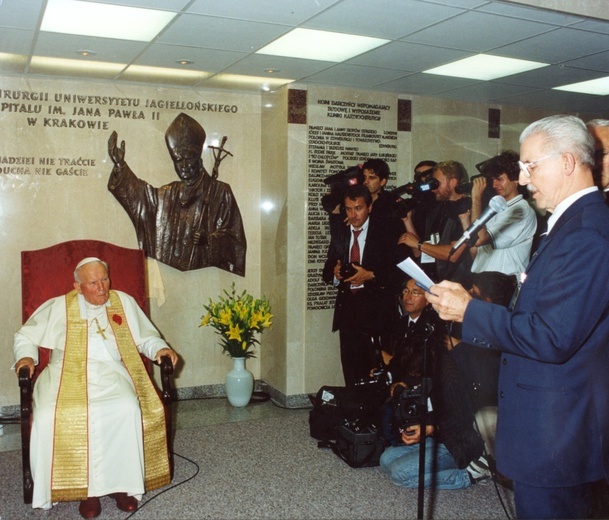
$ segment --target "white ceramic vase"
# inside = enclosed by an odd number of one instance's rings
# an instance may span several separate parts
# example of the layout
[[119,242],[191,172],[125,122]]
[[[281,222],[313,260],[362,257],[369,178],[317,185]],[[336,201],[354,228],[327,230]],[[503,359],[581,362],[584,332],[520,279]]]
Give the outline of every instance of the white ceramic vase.
[[253,375],[250,371],[245,368],[245,357],[233,357],[233,369],[227,373],[225,383],[226,395],[231,405],[235,407],[245,407],[250,401],[253,391],[254,380]]

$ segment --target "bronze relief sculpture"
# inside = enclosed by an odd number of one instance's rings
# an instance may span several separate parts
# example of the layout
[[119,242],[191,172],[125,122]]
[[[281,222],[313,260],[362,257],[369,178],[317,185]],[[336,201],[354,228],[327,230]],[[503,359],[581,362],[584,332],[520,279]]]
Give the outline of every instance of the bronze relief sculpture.
[[157,188],[138,178],[125,162],[125,141],[117,146],[117,132],[112,132],[108,142],[108,151],[114,165],[107,187],[128,213],[135,227],[139,245],[147,255],[175,268],[184,271],[214,266],[242,276],[245,275],[246,240],[239,208],[229,185],[216,179],[219,163],[228,154],[220,146],[213,171],[213,175],[208,174],[203,165],[201,156],[206,135],[201,125],[188,115],[181,112],[171,124],[165,134],[165,140],[177,174],[180,180]]

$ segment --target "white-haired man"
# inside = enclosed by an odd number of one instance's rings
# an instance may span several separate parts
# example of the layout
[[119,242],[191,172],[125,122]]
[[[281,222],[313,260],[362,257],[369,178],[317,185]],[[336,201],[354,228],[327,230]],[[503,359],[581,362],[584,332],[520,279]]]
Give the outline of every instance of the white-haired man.
[[593,181],[594,144],[583,121],[575,116],[552,116],[528,125],[520,137],[520,183],[526,185],[540,208],[549,210],[548,231],[528,265],[518,297],[511,309],[474,299],[459,285],[445,281],[433,286],[427,297],[443,319],[463,322],[463,342],[502,351],[498,393],[499,403],[496,448],[497,470],[513,480],[517,518],[591,518],[595,487],[606,479],[609,472],[609,445],[606,438],[609,427],[609,389],[606,379],[609,368],[609,228],[609,209]]
[[16,334],[14,342],[15,371],[27,366],[32,375],[38,360],[38,347],[42,346],[52,350],[51,359],[36,381],[34,389],[34,409],[31,442],[31,465],[34,484],[32,507],[50,509],[54,502],[80,500],[79,511],[84,518],[94,518],[102,512],[99,497],[111,494],[120,510],[134,511],[143,492],[168,484],[170,479],[164,411],[139,354],[159,362],[162,356],[169,356],[175,367],[178,355],[170,349],[132,297],[120,291],[111,291],[107,263],[89,256],[78,263],[74,273],[74,290],[65,295],[50,299],[40,306]]

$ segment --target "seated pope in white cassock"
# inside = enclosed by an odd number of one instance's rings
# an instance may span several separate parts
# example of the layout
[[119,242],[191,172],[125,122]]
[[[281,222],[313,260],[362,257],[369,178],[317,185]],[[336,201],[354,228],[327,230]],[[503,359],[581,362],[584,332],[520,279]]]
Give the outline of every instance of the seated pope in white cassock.
[[48,509],[57,501],[81,500],[80,513],[84,518],[93,518],[101,513],[100,496],[111,495],[121,510],[134,511],[144,492],[166,485],[170,480],[164,410],[139,354],[159,362],[161,355],[170,356],[174,367],[178,359],[131,296],[119,291],[111,291],[107,264],[96,258],[86,258],[76,266],[74,290],[66,295],[54,298],[41,305],[14,337],[15,371],[26,365],[33,374],[40,346],[52,349],[50,361],[35,383],[33,398],[33,422],[31,438],[31,466],[34,483],[32,507]]

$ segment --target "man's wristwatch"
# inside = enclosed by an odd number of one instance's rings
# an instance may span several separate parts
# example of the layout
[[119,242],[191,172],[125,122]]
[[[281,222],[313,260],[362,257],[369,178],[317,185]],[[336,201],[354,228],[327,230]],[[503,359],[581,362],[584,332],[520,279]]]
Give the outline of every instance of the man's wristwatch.
[[422,251],[422,246],[423,244],[420,240],[418,243],[418,250],[421,251]]

